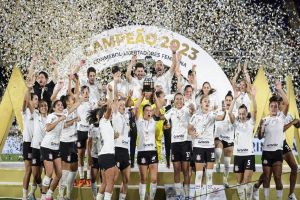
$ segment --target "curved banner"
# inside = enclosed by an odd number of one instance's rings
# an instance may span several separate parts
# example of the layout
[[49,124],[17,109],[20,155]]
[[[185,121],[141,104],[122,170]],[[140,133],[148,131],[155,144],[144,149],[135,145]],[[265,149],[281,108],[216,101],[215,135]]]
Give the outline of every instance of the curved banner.
[[[171,54],[170,45],[176,44],[178,48],[178,52],[182,54],[181,71],[184,77],[187,77],[188,70],[195,64],[197,65],[196,70],[198,85],[200,89],[204,81],[210,82],[212,87],[216,89],[217,91],[218,100],[221,101],[225,96],[228,90],[232,90],[229,80],[215,60],[204,50],[198,45],[191,40],[181,35],[165,29],[153,26],[138,26],[131,26],[121,27],[105,31],[100,34],[90,38],[88,42],[80,47],[73,49],[70,54],[66,56],[62,64],[64,67],[73,65],[83,58],[86,59],[86,67],[94,67],[99,72],[105,68],[110,67],[120,62],[129,61],[133,54],[137,54],[138,59],[143,59],[147,56],[151,56],[155,61],[160,60],[167,66],[171,66]],[[86,77],[86,69],[82,69],[80,73],[82,77]],[[66,70],[60,70],[66,73]]]

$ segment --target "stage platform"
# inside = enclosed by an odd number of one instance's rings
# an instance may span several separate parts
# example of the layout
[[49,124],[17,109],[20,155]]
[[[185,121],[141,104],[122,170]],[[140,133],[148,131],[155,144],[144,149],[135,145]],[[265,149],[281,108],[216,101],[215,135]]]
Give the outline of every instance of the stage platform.
[[[22,180],[24,173],[23,166],[23,162],[0,162],[0,197],[5,198],[20,198],[22,195]],[[160,200],[166,199],[165,194],[165,184],[173,184],[173,171],[172,166],[169,170],[164,164],[159,164],[158,187],[157,193],[155,199]],[[139,199],[138,191],[139,177],[138,168],[136,167],[132,169],[132,170],[127,199]],[[228,180],[231,188],[225,190],[226,195],[227,199],[238,199],[238,198],[235,186],[236,184],[236,179],[234,173],[230,173]],[[72,199],[92,199],[92,194],[90,188],[82,187],[84,188],[75,188],[72,194]],[[289,172],[290,170],[288,166],[284,166],[282,178],[284,187],[284,199],[286,199],[289,191]],[[213,183],[216,185],[222,185],[222,181],[223,173],[214,173],[213,176]],[[256,171],[253,176],[252,181],[257,180],[262,172],[262,168],[260,164],[256,166]],[[119,178],[116,184],[113,196],[113,199],[118,199],[117,197],[119,193],[120,184],[121,182]],[[297,197],[300,197],[300,173],[298,173],[297,183],[295,193]],[[272,179],[271,186],[271,195],[270,199],[276,199],[276,193],[274,181]],[[261,187],[260,192],[260,198],[263,199],[263,191]],[[38,199],[40,196],[39,191],[36,192]],[[223,165],[221,165],[221,172],[223,171]],[[194,173],[192,178],[194,180]],[[231,172],[233,167],[231,166]]]

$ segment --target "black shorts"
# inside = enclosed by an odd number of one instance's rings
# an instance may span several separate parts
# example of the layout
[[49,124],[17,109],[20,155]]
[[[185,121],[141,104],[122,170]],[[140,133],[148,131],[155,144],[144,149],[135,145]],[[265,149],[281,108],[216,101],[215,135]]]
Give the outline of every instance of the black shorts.
[[42,160],[41,156],[40,149],[32,148],[32,166],[42,166]]
[[88,131],[81,131],[77,130],[78,139],[77,140],[77,149],[87,148],[86,147],[86,145],[88,137]]
[[60,146],[59,147],[62,160],[67,163],[73,163],[78,161],[77,151],[76,146],[76,142],[60,142]]
[[27,160],[31,161],[32,159],[32,151],[31,142],[23,142],[23,160]]
[[234,146],[234,142],[229,143],[223,140],[221,140],[223,147],[224,148],[233,147]]
[[292,151],[288,144],[287,144],[286,140],[284,140],[283,147],[283,155],[287,153]]
[[99,168],[104,171],[108,169],[116,166],[115,155],[113,154],[104,154],[99,156],[98,157]]
[[127,168],[130,164],[130,159],[128,151],[128,149],[123,148],[119,147],[115,147],[115,159],[117,166],[121,171]]
[[157,151],[139,151],[137,155],[137,164],[140,165],[148,165],[158,163],[158,156]]
[[261,159],[262,161],[262,165],[265,166],[269,166],[271,167],[274,163],[278,161],[283,162],[283,151],[281,150],[278,150],[274,151],[264,151],[263,150]]
[[100,169],[99,165],[98,158],[96,158],[92,157],[92,164],[91,168]]
[[190,161],[191,159],[191,154],[192,146],[190,141],[186,141],[182,142],[176,142],[171,144],[172,156],[172,162]]
[[250,155],[246,156],[234,156],[234,172],[237,173],[244,173],[245,170],[251,170],[255,171],[255,156],[253,155]]
[[219,137],[215,137],[214,140],[217,141],[221,141]]
[[49,161],[53,161],[58,158],[60,158],[60,154],[59,150],[53,150],[48,148],[42,147],[41,146],[40,150],[43,162],[45,160]]
[[202,148],[194,147],[193,150],[193,158],[192,158],[195,163],[200,163],[215,162],[215,153],[214,148]]

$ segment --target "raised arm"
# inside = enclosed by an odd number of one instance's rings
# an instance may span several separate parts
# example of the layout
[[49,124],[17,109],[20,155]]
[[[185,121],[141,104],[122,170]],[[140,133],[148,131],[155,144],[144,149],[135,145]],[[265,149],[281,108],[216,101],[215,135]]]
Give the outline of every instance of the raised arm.
[[106,112],[105,112],[103,117],[107,120],[109,120],[112,112],[112,103],[113,103],[111,99],[108,99],[107,104],[107,108]]
[[56,59],[51,55],[48,57],[49,63],[49,64],[53,66],[53,76],[52,81],[55,83],[58,79],[59,75],[58,74],[58,63]]
[[85,65],[86,61],[82,59],[83,60],[80,60],[79,64],[75,66],[75,67],[72,73],[74,74],[79,72],[80,68],[81,68]]
[[135,54],[134,54],[131,59],[130,64],[128,66],[126,73],[126,78],[129,83],[131,83],[132,80],[132,76],[131,75],[133,66],[136,64],[137,59],[137,55]]
[[63,87],[64,85],[64,84],[63,80],[59,80],[61,81],[58,81],[55,87],[50,99],[51,99],[52,103],[53,102],[57,99],[57,95]]
[[287,115],[289,104],[288,99],[283,89],[280,81],[278,80],[276,80],[275,83],[275,87],[279,95],[282,97],[284,105],[282,106],[284,106],[282,112],[285,114],[283,115]]
[[237,71],[234,76],[231,80],[232,81],[230,81],[233,87],[234,91],[237,91],[237,79],[241,71],[240,61],[238,64]]
[[196,69],[196,64],[193,64],[192,67],[192,71],[194,78],[192,84],[193,87],[196,92],[198,85],[197,84]]
[[[172,77],[174,75],[176,67],[178,64],[178,58],[181,59],[180,54],[176,54],[177,48],[177,47],[174,43],[172,46],[171,44],[171,48],[170,46],[172,53],[172,63],[170,69],[169,67],[169,71]],[[180,63],[179,64],[180,66]]]
[[251,84],[251,80],[247,69],[248,64],[248,60],[246,60],[244,64],[243,69],[244,77],[247,82],[247,84]]
[[231,123],[233,124],[235,120],[235,117],[233,113],[233,109],[236,102],[236,99],[239,97],[241,93],[239,92],[235,92],[234,94],[233,101],[232,101],[229,109],[228,112]]
[[26,76],[31,77],[34,75],[35,71],[35,70],[34,68],[38,61],[38,55],[35,53],[34,53],[31,58],[30,67],[29,65],[28,71],[28,75]]
[[[114,96],[112,104],[112,112],[115,113],[118,111],[119,104],[118,97],[118,92],[114,92]],[[117,91],[117,85],[115,81],[114,84],[114,91]]]
[[257,135],[259,139],[262,139],[264,136],[265,127],[264,123],[265,119],[261,119],[260,123],[257,130]]
[[133,90],[129,90],[128,94],[126,98],[125,105],[126,107],[130,107],[134,105],[134,102],[132,100]]
[[292,126],[298,123],[299,123],[299,119],[294,119],[294,120],[285,125],[284,126],[284,132]]
[[178,65],[176,68],[175,74],[177,78],[177,92],[183,92],[183,87],[182,89],[183,85],[182,80],[183,79],[181,73],[181,71]]

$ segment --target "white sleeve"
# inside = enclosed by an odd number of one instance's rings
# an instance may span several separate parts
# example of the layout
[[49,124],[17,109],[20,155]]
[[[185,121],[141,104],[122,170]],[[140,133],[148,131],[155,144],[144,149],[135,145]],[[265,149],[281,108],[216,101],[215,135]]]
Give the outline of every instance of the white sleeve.
[[165,118],[168,120],[170,120],[173,113],[173,108],[171,109],[166,113],[165,114]]
[[57,118],[55,115],[51,114],[49,115],[48,115],[46,120],[46,124],[50,124],[54,122]]

